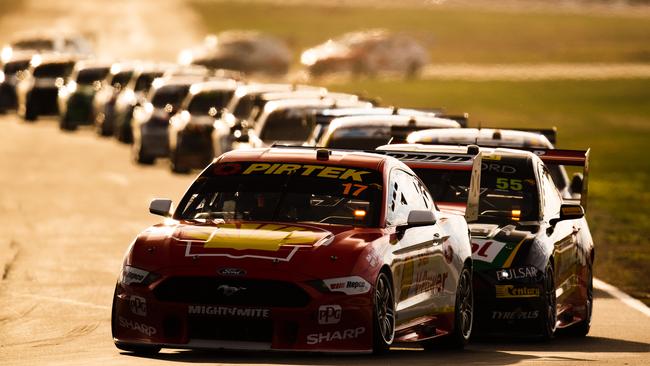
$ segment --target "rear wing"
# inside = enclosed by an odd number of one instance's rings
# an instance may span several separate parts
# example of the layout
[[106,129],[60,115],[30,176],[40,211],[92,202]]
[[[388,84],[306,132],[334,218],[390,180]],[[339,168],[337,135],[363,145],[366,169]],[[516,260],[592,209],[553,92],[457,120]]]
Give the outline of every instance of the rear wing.
[[462,128],[467,128],[469,119],[469,115],[468,113],[458,114],[447,114],[444,113],[436,115],[436,117],[441,118],[450,119],[455,121],[459,123]]
[[556,165],[579,166],[583,167],[583,171],[581,192],[580,203],[586,212],[587,208],[588,184],[590,149],[584,150],[549,149],[528,148],[523,150],[531,151],[541,159],[545,164],[552,165]]
[[375,154],[381,154],[393,157],[403,162],[410,167],[417,168],[427,167],[435,169],[450,169],[471,171],[469,186],[467,205],[465,212],[465,218],[467,222],[472,222],[478,219],[482,159],[482,155],[476,146],[469,146],[467,153],[450,153],[407,151],[373,150],[367,152]]
[[[536,133],[545,136],[554,146],[557,142],[557,128],[553,127],[549,129],[527,128],[523,128],[515,127],[517,128],[505,127],[494,127],[480,126],[479,129],[484,129],[505,130],[509,130],[527,132]],[[462,126],[465,127],[467,126]]]

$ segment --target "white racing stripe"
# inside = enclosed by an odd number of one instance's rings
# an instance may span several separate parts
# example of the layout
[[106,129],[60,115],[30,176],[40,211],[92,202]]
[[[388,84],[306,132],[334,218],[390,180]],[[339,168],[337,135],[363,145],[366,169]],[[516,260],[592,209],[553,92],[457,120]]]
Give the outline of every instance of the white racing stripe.
[[101,310],[110,310],[110,307],[105,305],[99,305],[87,302],[70,299],[48,296],[31,294],[19,293],[13,293],[14,296],[31,298],[44,301],[54,302],[72,305],[79,306]]
[[650,317],[650,308],[640,301],[631,297],[627,294],[615,287],[598,279],[594,278],[593,280],[594,288],[601,290],[607,293],[611,296],[617,299],[632,308],[640,312],[646,316]]

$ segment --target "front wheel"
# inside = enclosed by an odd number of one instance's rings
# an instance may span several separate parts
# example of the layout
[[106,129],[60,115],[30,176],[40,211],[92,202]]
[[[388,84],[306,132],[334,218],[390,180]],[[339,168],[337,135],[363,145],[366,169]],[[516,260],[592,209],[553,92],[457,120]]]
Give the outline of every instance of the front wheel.
[[543,309],[541,313],[541,338],[544,340],[549,340],[553,338],[555,334],[557,323],[557,303],[554,276],[554,270],[550,262],[546,267],[544,280],[543,293]]
[[152,345],[142,345],[128,344],[119,342],[115,342],[115,346],[119,349],[125,351],[140,355],[153,355],[158,353],[161,349],[161,347]]
[[373,351],[376,353],[383,353],[389,349],[394,339],[395,327],[395,307],[392,284],[386,273],[381,272],[376,281],[374,297],[374,312],[373,317],[374,321],[373,340]]

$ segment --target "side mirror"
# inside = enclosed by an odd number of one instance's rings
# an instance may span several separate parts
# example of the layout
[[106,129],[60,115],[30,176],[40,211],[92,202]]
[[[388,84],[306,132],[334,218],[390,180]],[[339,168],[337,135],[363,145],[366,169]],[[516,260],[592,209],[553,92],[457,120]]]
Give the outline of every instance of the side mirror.
[[171,215],[172,207],[172,200],[168,199],[153,199],[150,204],[149,208],[149,212],[153,214],[165,217],[169,217]]
[[407,220],[407,224],[398,226],[398,230],[402,232],[410,228],[425,226],[434,225],[436,222],[436,218],[434,212],[429,210],[412,210],[409,214]]
[[580,173],[575,173],[572,177],[569,189],[571,194],[581,194],[583,189],[583,175]]
[[560,210],[560,218],[550,219],[550,223],[553,227],[558,222],[566,220],[580,219],[580,218],[584,217],[584,210],[582,206],[578,204],[562,204]]

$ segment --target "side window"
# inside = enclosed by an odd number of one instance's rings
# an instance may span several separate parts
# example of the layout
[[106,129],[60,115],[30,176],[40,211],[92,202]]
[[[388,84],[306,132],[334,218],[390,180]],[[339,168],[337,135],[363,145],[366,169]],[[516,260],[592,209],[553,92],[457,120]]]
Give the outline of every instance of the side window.
[[560,207],[562,202],[562,199],[548,170],[545,166],[542,169],[542,192],[544,199],[544,218],[550,218],[557,217],[560,211]]
[[387,205],[387,222],[388,226],[406,224],[410,210],[426,210],[432,208],[432,202],[428,192],[417,178],[402,170],[398,169],[394,169],[391,173],[391,182]]

